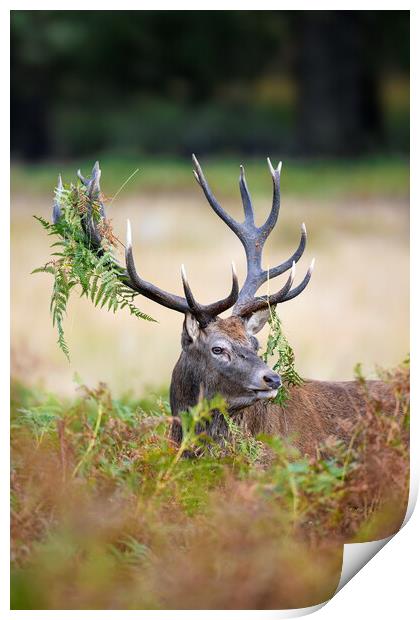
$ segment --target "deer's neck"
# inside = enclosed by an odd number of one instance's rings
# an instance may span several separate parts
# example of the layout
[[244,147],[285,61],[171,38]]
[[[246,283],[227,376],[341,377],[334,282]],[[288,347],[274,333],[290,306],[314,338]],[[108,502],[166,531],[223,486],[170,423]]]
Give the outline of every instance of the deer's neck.
[[[190,353],[186,355],[183,351],[174,369],[172,375],[170,390],[170,401],[171,411],[174,418],[178,418],[180,413],[194,407],[198,402],[201,396],[209,400],[218,392],[217,377],[213,380],[200,355],[195,356]],[[240,425],[244,424],[252,433],[257,434],[261,432],[278,432],[283,419],[281,408],[264,401],[260,401],[233,413],[232,418],[235,423]],[[223,415],[217,410],[212,413],[211,419],[205,426],[206,433],[217,442],[229,436],[228,425]],[[182,438],[182,431],[181,426],[176,420],[172,426],[171,436],[173,440],[180,444]],[[268,416],[268,412],[271,408],[275,408],[277,412],[274,416]],[[273,419],[275,428],[273,428]]]
[[[170,388],[170,403],[172,415],[177,418],[181,412],[185,411],[194,406],[199,402],[200,396],[207,399],[211,399],[217,392],[217,386],[213,384],[208,372],[202,361],[201,356],[194,357],[189,354],[182,353],[173,371]],[[215,440],[228,436],[228,427],[225,418],[218,410],[214,411],[210,422],[206,424],[206,433]],[[179,443],[182,438],[182,433],[180,424],[174,423],[172,427],[172,438]]]
[[200,387],[203,383],[203,376],[199,358],[193,359],[182,352],[174,368],[172,375],[170,389],[170,403],[172,415],[176,416],[197,404],[200,396]]

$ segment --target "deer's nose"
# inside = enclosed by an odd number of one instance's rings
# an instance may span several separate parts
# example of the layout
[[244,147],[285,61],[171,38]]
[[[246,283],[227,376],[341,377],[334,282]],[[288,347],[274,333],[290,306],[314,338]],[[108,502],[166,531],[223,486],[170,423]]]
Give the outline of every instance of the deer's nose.
[[264,382],[268,385],[270,389],[278,389],[281,385],[282,384],[280,376],[276,373],[272,372],[265,374],[263,378]]

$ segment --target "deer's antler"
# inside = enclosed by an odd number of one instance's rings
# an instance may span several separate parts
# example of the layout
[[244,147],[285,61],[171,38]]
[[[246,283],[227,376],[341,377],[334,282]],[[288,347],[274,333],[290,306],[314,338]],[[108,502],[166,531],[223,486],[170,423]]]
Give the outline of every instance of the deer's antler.
[[[277,222],[280,208],[280,183],[281,161],[275,170],[267,157],[267,161],[273,182],[273,198],[271,211],[265,223],[259,228],[255,225],[253,208],[245,177],[244,167],[240,166],[239,184],[245,218],[244,223],[239,223],[228,214],[220,205],[214,196],[206,180],[197,158],[193,154],[193,172],[210,205],[219,217],[224,221],[240,240],[245,250],[247,262],[247,276],[233,309],[233,314],[245,317],[250,315],[254,312],[270,305],[274,306],[294,298],[305,289],[311,277],[314,265],[313,260],[302,282],[296,287],[292,288],[295,272],[295,264],[301,257],[305,249],[307,237],[306,226],[302,224],[300,242],[294,254],[287,260],[275,267],[267,270],[262,268],[262,253],[265,242]],[[287,281],[280,291],[268,296],[255,297],[256,292],[263,283],[284,273],[291,268],[291,272]]]
[[[185,298],[168,292],[141,278],[136,269],[133,255],[131,225],[127,220],[127,237],[125,253],[126,268],[120,265],[122,279],[126,285],[136,292],[168,308],[185,314],[189,312],[197,318],[201,326],[205,326],[219,314],[233,306],[238,297],[238,280],[234,266],[232,263],[232,287],[228,297],[207,305],[201,305],[194,299],[183,268],[182,273],[182,278],[185,294]],[[105,207],[101,199],[100,182],[101,170],[97,161],[94,166],[90,177],[84,177],[80,170],[76,173],[87,189],[87,210],[82,219],[82,225],[91,247],[99,254],[103,254],[102,241],[102,236],[93,216],[93,203],[99,204],[99,213],[101,220],[106,221]],[[59,177],[53,208],[53,223],[57,222],[61,216],[60,199],[63,188],[61,177]]]

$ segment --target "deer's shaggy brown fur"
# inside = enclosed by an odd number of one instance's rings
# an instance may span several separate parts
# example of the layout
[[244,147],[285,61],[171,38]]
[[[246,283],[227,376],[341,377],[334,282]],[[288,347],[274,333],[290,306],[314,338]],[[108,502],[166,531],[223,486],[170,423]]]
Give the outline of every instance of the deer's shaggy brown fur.
[[225,319],[219,318],[218,317],[217,321],[207,327],[207,329],[217,329],[217,330],[230,338],[239,342],[247,342],[248,338],[246,332],[244,323],[239,317],[233,316]]
[[[328,381],[306,380],[303,385],[289,387],[289,397],[283,406],[266,399],[260,399],[229,411],[236,423],[253,435],[264,434],[281,436],[303,454],[315,456],[320,446],[329,439],[341,440],[348,445],[356,429],[357,422],[363,417],[372,401],[378,401],[383,412],[392,412],[397,405],[394,391],[388,383],[379,380],[362,382],[358,381]],[[209,399],[219,392],[226,398],[228,405],[234,387],[229,380],[226,384],[218,368],[213,365],[211,358],[205,357],[213,338],[226,338],[234,347],[239,345],[242,352],[252,347],[246,321],[238,317],[232,316],[225,319],[218,318],[199,332],[194,345],[187,345],[174,369],[171,386],[171,407],[174,416],[196,404],[201,395]],[[228,425],[223,416],[216,411],[207,427],[207,433],[214,441],[223,441],[229,437]],[[172,431],[172,437],[178,444],[182,437],[180,424],[175,422]],[[255,365],[257,358],[255,354],[251,366]],[[236,364],[243,363],[239,355]],[[184,334],[184,342],[189,338]]]
[[328,382],[308,380],[301,386],[290,387],[290,397],[284,406],[260,401],[242,411],[240,415],[242,425],[253,435],[264,433],[284,437],[303,454],[314,456],[319,446],[329,438],[340,439],[349,444],[359,418],[364,415],[372,399],[380,402],[382,410],[393,411],[397,405],[395,395],[390,385],[382,381],[369,381],[363,385],[356,381]]

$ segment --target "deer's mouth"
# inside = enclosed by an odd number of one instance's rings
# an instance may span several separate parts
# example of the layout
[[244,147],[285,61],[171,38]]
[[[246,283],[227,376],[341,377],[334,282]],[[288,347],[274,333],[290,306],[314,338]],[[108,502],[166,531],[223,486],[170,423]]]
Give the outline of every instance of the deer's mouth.
[[275,398],[278,392],[278,389],[267,389],[265,390],[259,389],[255,390],[253,390],[254,394],[256,395],[258,399],[268,399]]

